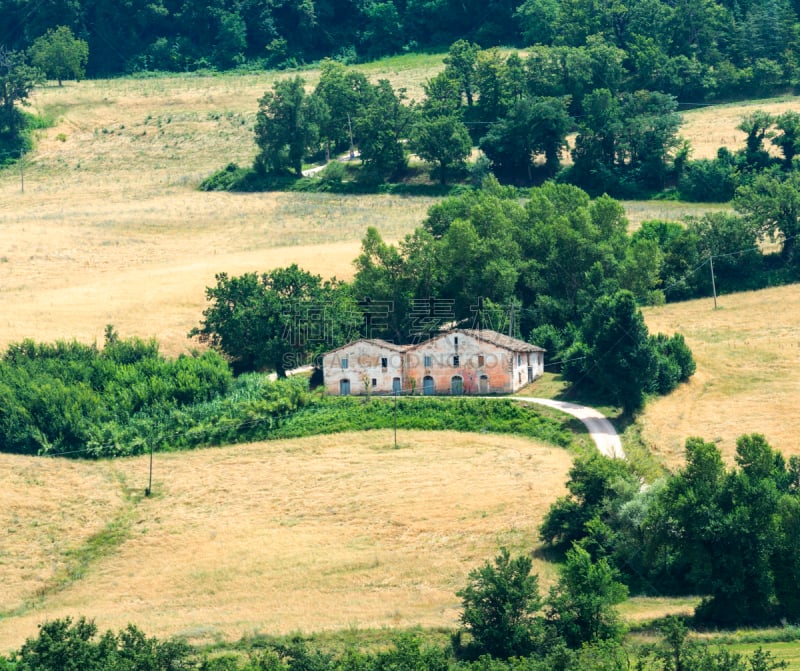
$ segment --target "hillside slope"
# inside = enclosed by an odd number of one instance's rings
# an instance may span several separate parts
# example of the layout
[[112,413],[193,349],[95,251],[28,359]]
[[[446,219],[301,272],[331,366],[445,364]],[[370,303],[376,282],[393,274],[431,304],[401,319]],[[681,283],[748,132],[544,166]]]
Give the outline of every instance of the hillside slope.
[[800,286],[792,285],[765,290],[721,296],[718,300],[719,309],[714,312],[712,298],[649,308],[643,311],[650,331],[677,332],[683,333],[697,361],[697,371],[689,383],[680,387],[669,396],[656,399],[648,404],[641,420],[644,439],[657,455],[672,467],[682,462],[685,437],[696,435],[719,442],[724,454],[732,458],[736,437],[745,433],[763,433],[772,446],[787,454],[800,454],[800,415],[796,412],[800,399]]
[[[96,618],[99,627],[118,629],[131,621],[155,636],[182,634],[193,640],[235,639],[257,631],[273,634],[367,627],[454,626],[459,602],[455,595],[470,569],[494,555],[500,545],[527,550],[536,545],[536,527],[553,498],[563,493],[571,458],[565,450],[513,437],[452,433],[399,432],[399,449],[394,449],[391,431],[307,438],[155,456],[153,497],[142,498],[148,475],[147,457],[89,464],[4,456],[3,465],[16,476],[10,490],[16,505],[0,507],[2,523],[21,530],[4,541],[3,559],[15,577],[12,589],[2,594],[4,617],[0,618],[0,651],[18,647],[43,619],[82,614]],[[54,570],[66,560],[64,549],[81,547],[90,531],[116,518],[124,531],[77,577],[48,592],[41,587],[54,581]],[[537,561],[544,585],[551,583],[553,567]],[[41,483],[33,488],[24,483],[33,476]],[[106,481],[113,472],[122,484]]]

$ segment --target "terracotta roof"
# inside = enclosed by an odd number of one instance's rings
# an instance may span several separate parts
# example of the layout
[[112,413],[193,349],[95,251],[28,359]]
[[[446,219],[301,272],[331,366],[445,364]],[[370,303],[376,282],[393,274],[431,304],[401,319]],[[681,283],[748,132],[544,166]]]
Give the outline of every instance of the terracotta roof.
[[343,349],[348,348],[362,344],[366,344],[398,352],[404,352],[411,348],[411,345],[401,345],[380,339],[359,339],[348,343],[332,350],[325,352],[326,356]]
[[519,339],[508,336],[492,330],[484,329],[459,329],[450,333],[455,333],[460,332],[480,340],[491,343],[511,351],[518,352],[545,352],[543,348],[531,344]]
[[[519,339],[508,336],[492,330],[484,329],[457,329],[452,331],[443,332],[431,339],[433,340],[455,334],[461,333],[498,346],[513,352],[546,352],[543,348],[531,344]],[[346,344],[325,353],[326,356],[346,348],[350,348],[361,344],[365,344],[397,352],[404,352],[415,349],[424,343],[401,345],[380,339],[360,339]]]
[[400,352],[405,351],[413,347],[413,345],[401,345],[388,341],[381,339],[363,339],[363,343],[364,342],[372,344],[389,349]]

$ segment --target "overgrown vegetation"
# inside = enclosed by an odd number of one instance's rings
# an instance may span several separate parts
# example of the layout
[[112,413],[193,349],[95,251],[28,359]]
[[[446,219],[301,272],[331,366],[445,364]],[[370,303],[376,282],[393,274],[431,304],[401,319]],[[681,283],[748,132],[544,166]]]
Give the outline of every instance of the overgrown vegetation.
[[518,434],[570,448],[576,443],[568,421],[553,419],[545,412],[511,400],[400,398],[396,411],[389,399],[326,398],[308,390],[308,379],[300,376],[274,382],[259,374],[246,374],[234,379],[224,359],[213,353],[167,361],[158,355],[157,344],[134,339],[122,340],[112,337],[103,349],[74,343],[38,344],[27,342],[11,346],[3,357],[0,390],[0,444],[4,452],[82,457],[115,457],[139,454],[151,449],[164,451],[359,430],[397,427],[406,429],[471,431]]
[[[10,346],[0,362],[0,441],[3,451],[27,454],[103,454],[108,451],[136,449],[133,444],[119,445],[118,427],[136,423],[143,413],[155,414],[217,398],[230,387],[233,378],[228,364],[217,353],[209,352],[168,360],[159,355],[156,342],[136,339],[121,340],[109,326],[104,349],[74,342],[68,343],[42,344],[26,341]],[[138,443],[147,442],[149,436],[139,434]]]
[[31,147],[30,131],[37,125],[33,116],[24,113],[19,107],[29,104],[28,99],[35,86],[42,82],[43,76],[39,70],[29,64],[25,54],[8,50],[0,43],[0,168],[17,160]]

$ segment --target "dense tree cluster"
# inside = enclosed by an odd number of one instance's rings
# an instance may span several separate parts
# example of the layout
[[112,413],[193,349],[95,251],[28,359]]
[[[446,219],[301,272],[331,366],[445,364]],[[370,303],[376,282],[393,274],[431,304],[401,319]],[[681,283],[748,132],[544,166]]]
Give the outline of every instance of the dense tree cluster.
[[[386,79],[372,85],[361,73],[329,59],[322,63],[320,82],[314,91],[307,93],[299,76],[276,82],[260,101],[256,130],[259,152],[255,166],[259,175],[302,174],[302,159],[319,158],[359,146],[363,161],[362,182],[402,179],[410,151],[431,165],[432,175],[445,185],[448,176],[460,175],[464,181],[466,162],[474,143],[481,149],[481,159],[469,168],[479,182],[487,167],[504,183],[530,185],[552,178],[579,186],[592,195],[641,196],[669,190],[685,200],[730,200],[739,189],[751,188],[756,180],[791,181],[800,144],[800,117],[795,111],[773,116],[759,110],[744,117],[738,127],[746,134],[744,147],[736,152],[721,148],[716,159],[691,160],[691,146],[678,135],[681,120],[675,95],[638,88],[639,83],[624,72],[622,52],[596,41],[587,47],[534,47],[523,57],[517,54],[504,55],[496,49],[481,50],[475,45],[462,40],[451,45],[443,71],[423,84],[425,96],[421,102],[408,101],[403,90],[395,91]],[[238,188],[219,176],[209,181],[204,188]],[[572,162],[566,167],[561,164],[569,144]],[[768,140],[773,146],[773,155],[765,145]]]
[[604,557],[616,568],[635,592],[707,595],[694,616],[700,624],[728,626],[800,621],[800,459],[792,457],[787,461],[767,444],[763,436],[754,434],[738,438],[736,450],[736,469],[725,470],[718,447],[697,437],[686,441],[686,466],[675,474],[644,489],[626,465],[596,456],[577,460],[570,473],[569,496],[559,499],[551,508],[541,528],[541,539],[556,548],[582,547],[596,560]]
[[[796,188],[798,163],[795,158],[800,150],[800,114],[791,110],[775,116],[759,109],[742,118],[738,128],[746,134],[744,148],[734,152],[720,147],[716,159],[688,160],[680,167],[676,193],[683,199],[691,201],[723,202],[735,198],[741,202],[752,200],[753,195],[765,196],[765,203],[772,197],[772,203],[766,218],[774,221],[775,197],[780,190],[787,191]],[[770,224],[765,230],[779,230],[788,240],[797,233],[792,225],[786,226],[790,219],[784,218],[780,225]],[[791,257],[790,249],[786,249],[786,256]]]
[[[322,64],[319,85],[308,95],[299,76],[279,81],[260,100],[255,137],[259,150],[255,169],[261,173],[301,175],[301,159],[358,146],[364,166],[361,177],[371,182],[402,177],[410,150],[432,166],[432,172],[444,184],[453,170],[463,170],[474,143],[478,144],[494,173],[504,182],[530,185],[552,177],[577,184],[591,193],[645,193],[661,190],[674,175],[673,154],[679,144],[676,133],[681,122],[673,95],[625,88],[631,81],[604,75],[605,46],[589,49],[585,60],[568,61],[569,74],[551,66],[552,54],[544,47],[522,58],[516,54],[505,56],[495,49],[483,50],[462,40],[451,45],[444,70],[424,83],[425,99],[419,103],[406,100],[404,91],[395,91],[386,79],[371,85],[362,74],[330,59]],[[578,129],[572,152],[573,166],[559,175],[568,132]]]
[[211,305],[204,311],[201,326],[194,328],[189,335],[225,354],[236,372],[270,369],[284,377],[286,371],[314,361],[315,356],[349,341],[357,332],[361,322],[358,307],[352,296],[349,286],[335,280],[328,282],[293,265],[258,275],[254,273],[231,277],[224,273],[217,275],[217,285],[207,289],[206,296]]
[[[693,358],[681,336],[649,336],[636,303],[663,302],[662,284],[667,267],[659,240],[651,238],[661,230],[655,224],[630,237],[621,204],[605,195],[593,201],[578,187],[550,182],[521,194],[489,177],[482,188],[432,205],[424,224],[395,246],[384,242],[376,229],[369,228],[355,263],[356,273],[351,283],[333,285],[321,292],[319,277],[309,295],[298,281],[283,294],[271,286],[273,274],[312,278],[295,267],[263,276],[218,277],[218,284],[206,292],[213,305],[206,310],[203,326],[191,332],[226,354],[243,371],[269,365],[282,374],[286,366],[281,359],[292,349],[286,338],[287,317],[313,305],[330,307],[324,316],[329,339],[294,349],[298,354],[314,354],[314,347],[330,349],[358,336],[379,337],[402,343],[425,337],[445,323],[458,323],[471,328],[485,328],[523,337],[547,349],[551,368],[557,370],[564,359],[563,376],[629,411],[639,410],[647,393],[667,393],[694,374]],[[690,263],[701,254],[700,247],[709,237],[697,233],[685,245]]]
[[564,375],[569,381],[581,384],[629,410],[639,409],[646,393],[667,393],[694,372],[694,361],[681,337],[649,336],[635,302],[660,301],[663,264],[658,246],[627,234],[627,220],[619,203],[606,196],[593,200],[576,187],[551,183],[527,191],[527,200],[519,200],[517,192],[489,180],[483,189],[447,199],[432,207],[423,225],[398,245],[387,245],[373,228],[364,239],[360,256],[355,259],[354,295],[393,305],[380,335],[402,342],[413,338],[421,304],[433,296],[451,306],[450,319],[475,327],[509,332],[546,348],[551,366],[564,359]]
[[595,79],[593,88],[612,88],[623,76],[632,80],[635,88],[662,91],[694,103],[707,96],[740,95],[794,85],[798,76],[798,7],[787,0],[690,0],[637,0],[625,3],[598,3],[593,0],[471,0],[465,1],[445,0],[306,0],[295,2],[266,2],[262,0],[136,0],[111,6],[98,0],[76,0],[30,4],[21,0],[1,0],[0,5],[0,41],[10,49],[25,50],[38,38],[63,25],[90,46],[89,75],[110,74],[140,70],[184,70],[205,67],[227,68],[249,62],[271,67],[299,64],[326,56],[354,60],[447,45],[464,38],[485,48],[500,44],[552,49],[545,60],[560,81]]

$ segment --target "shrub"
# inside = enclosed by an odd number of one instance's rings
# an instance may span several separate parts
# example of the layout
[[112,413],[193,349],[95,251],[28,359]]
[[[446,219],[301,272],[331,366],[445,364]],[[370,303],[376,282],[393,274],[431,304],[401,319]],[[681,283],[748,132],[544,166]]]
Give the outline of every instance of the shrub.
[[687,162],[678,181],[677,187],[680,198],[685,201],[696,202],[727,202],[731,200],[738,184],[736,169],[732,155],[725,148],[719,150],[717,158],[712,160],[704,159]]

